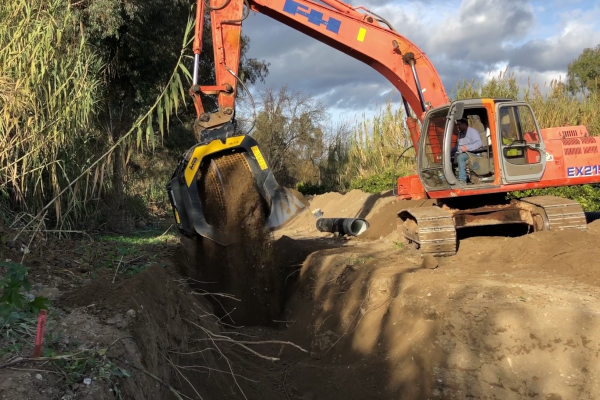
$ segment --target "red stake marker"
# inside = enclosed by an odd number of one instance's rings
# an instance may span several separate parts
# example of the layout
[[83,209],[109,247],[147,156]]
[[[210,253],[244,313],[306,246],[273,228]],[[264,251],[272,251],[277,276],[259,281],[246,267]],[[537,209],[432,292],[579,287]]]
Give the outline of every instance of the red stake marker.
[[37,330],[34,350],[33,353],[33,358],[37,358],[41,356],[45,327],[46,320],[47,314],[47,310],[40,310],[39,312]]

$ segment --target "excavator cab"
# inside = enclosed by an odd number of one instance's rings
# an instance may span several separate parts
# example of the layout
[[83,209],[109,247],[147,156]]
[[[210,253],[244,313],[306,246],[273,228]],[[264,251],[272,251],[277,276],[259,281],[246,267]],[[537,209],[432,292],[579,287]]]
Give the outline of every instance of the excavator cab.
[[507,184],[539,181],[545,169],[544,145],[537,122],[530,106],[524,102],[516,102],[509,99],[470,99],[456,102],[428,111],[423,122],[419,146],[418,159],[421,182],[427,191],[437,191],[457,188],[458,166],[454,156],[458,135],[456,120],[460,118],[467,118],[469,125],[479,133],[481,140],[481,147],[467,152],[468,158],[466,167],[469,185],[460,187],[467,190]]

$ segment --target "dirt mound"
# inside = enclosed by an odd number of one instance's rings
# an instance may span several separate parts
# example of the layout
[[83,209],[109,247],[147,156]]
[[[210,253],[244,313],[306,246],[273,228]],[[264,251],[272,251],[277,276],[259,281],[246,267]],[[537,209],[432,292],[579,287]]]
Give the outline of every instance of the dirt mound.
[[600,220],[596,220],[587,225],[588,229],[588,232],[592,234],[600,234]]
[[600,367],[596,361],[600,340],[598,299],[600,292],[597,270],[600,253],[593,246],[599,236],[594,233],[572,232],[542,232],[517,238],[483,237],[465,239],[456,256],[438,259],[441,265],[435,270],[421,269],[419,252],[409,247],[399,250],[382,242],[369,244],[357,242],[350,248],[324,250],[311,254],[301,268],[297,289],[287,307],[286,319],[294,321],[284,337],[311,348],[311,355],[292,367],[299,393],[308,396],[318,388],[320,398],[420,399],[425,398],[463,399],[468,398],[494,398],[511,399],[534,398],[558,399],[575,398],[598,398],[600,394]]
[[[106,326],[112,326],[121,330],[119,337],[127,337],[130,331],[134,341],[121,340],[107,353],[109,357],[118,357],[134,362],[137,366],[156,376],[189,398],[220,399],[240,399],[250,394],[252,398],[279,399],[281,395],[262,379],[267,371],[249,359],[245,359],[235,352],[225,340],[232,340],[221,333],[217,317],[213,315],[211,305],[202,297],[188,293],[187,284],[182,283],[179,274],[170,275],[165,268],[153,267],[127,280],[112,283],[112,277],[108,273],[66,295],[61,305],[75,313],[86,312],[98,319],[94,332],[101,334]],[[130,367],[134,379],[123,379],[123,391],[128,398],[153,400],[174,398],[170,390],[139,371]],[[116,338],[97,335],[93,342],[103,342],[104,348]],[[265,397],[256,397],[259,392]]]
[[459,244],[459,250],[456,256],[452,258],[452,262],[469,269],[477,269],[482,268],[502,271],[516,281],[521,279],[523,275],[530,276],[534,274],[537,282],[556,282],[557,277],[564,278],[587,285],[600,286],[599,264],[600,256],[600,248],[598,244],[597,224],[591,224],[590,232],[572,231],[544,231],[513,238],[503,237],[475,237],[463,240]]
[[370,241],[381,239],[389,239],[396,240],[396,233],[397,213],[405,208],[418,207],[432,204],[435,200],[399,200],[390,192],[384,192],[376,194],[370,194],[357,190],[353,190],[343,195],[338,193],[331,193],[315,196],[309,199],[309,209],[302,213],[282,229],[277,232],[278,235],[284,235],[300,237],[330,237],[329,233],[319,232],[316,228],[317,218],[311,213],[319,208],[323,214],[322,218],[365,218],[371,226],[362,234],[357,239]]
[[323,217],[328,218],[335,218],[339,217],[352,218],[367,218],[375,208],[380,207],[387,202],[395,199],[390,192],[371,194],[355,189],[343,195],[336,193],[329,193],[314,197],[310,202],[312,209],[320,208],[323,213]]
[[[385,207],[389,204],[397,201],[391,192],[384,192],[377,194],[371,194],[358,190],[353,190],[343,195],[338,193],[328,193],[308,198],[309,208],[284,227],[276,233],[279,235],[286,235],[319,237],[326,237],[331,234],[319,232],[316,228],[316,217],[311,213],[319,208],[323,214],[322,218],[365,218],[370,222],[373,217],[378,213],[381,208]],[[376,234],[382,231],[378,228],[370,228],[363,235],[367,235],[371,229],[377,230]],[[372,227],[377,225],[372,224]]]
[[402,200],[394,199],[380,206],[374,207],[373,211],[368,215],[367,219],[370,224],[370,228],[358,237],[361,239],[368,240],[375,240],[395,235],[396,237],[398,214],[401,210],[414,207],[419,207],[432,204],[434,200]]

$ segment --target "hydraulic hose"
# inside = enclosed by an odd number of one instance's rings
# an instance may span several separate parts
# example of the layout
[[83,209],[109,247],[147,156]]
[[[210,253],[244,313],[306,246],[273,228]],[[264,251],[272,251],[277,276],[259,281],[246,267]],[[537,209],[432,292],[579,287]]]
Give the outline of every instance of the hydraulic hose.
[[392,191],[394,195],[398,195],[397,184],[397,178],[396,176],[397,166],[402,156],[410,149],[414,147],[414,145],[410,145],[412,146],[406,148],[398,157],[394,165],[393,174]]

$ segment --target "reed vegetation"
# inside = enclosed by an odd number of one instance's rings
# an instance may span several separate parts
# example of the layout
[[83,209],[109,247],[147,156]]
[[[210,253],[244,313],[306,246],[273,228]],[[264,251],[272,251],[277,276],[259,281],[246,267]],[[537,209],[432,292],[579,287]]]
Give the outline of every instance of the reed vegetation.
[[131,129],[116,142],[110,140],[95,117],[104,105],[103,60],[87,42],[82,25],[68,3],[62,0],[12,0],[4,3],[0,15],[0,185],[2,210],[22,210],[21,216],[47,216],[47,220],[59,226],[85,225],[86,218],[105,192],[110,191],[111,159],[117,153],[127,162],[136,152],[154,148],[160,137],[168,127],[170,120],[185,100],[182,77],[191,77],[183,63],[184,53],[189,45],[193,25],[191,19],[186,27],[180,56],[173,73],[153,105],[135,121]]

